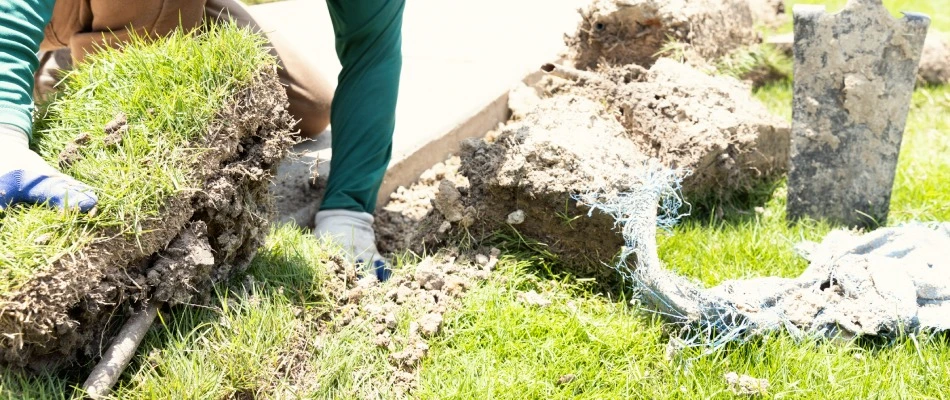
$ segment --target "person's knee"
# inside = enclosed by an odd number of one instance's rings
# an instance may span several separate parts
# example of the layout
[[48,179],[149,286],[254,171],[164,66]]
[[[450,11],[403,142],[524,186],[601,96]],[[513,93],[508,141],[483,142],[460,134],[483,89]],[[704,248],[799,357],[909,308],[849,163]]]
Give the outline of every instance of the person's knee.
[[319,104],[313,105],[308,105],[307,103],[291,102],[289,109],[290,114],[299,120],[295,128],[300,131],[300,136],[313,139],[326,130],[330,123],[330,109]]
[[131,2],[123,0],[93,0],[88,3],[88,11],[83,22],[83,30],[74,34],[70,39],[69,44],[74,58],[78,61],[101,48],[108,47],[119,47],[126,43],[132,35],[154,39],[168,35],[179,29],[189,31],[198,27],[204,16],[204,0],[147,0]]

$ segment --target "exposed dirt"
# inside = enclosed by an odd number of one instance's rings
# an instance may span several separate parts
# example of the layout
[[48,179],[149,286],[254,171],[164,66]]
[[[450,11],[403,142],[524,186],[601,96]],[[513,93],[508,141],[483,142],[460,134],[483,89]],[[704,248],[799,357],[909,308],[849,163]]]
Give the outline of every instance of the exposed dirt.
[[[652,66],[666,43],[672,41],[683,44],[683,51],[707,60],[723,56],[737,48],[757,43],[761,41],[754,29],[755,22],[750,4],[759,1],[739,0],[678,0],[668,1],[646,0],[595,0],[588,9],[581,10],[582,20],[574,36],[566,38],[576,67],[588,69],[594,68],[601,64],[614,65],[638,64],[647,67]],[[769,6],[755,6],[757,15],[766,14]]]
[[776,26],[780,25],[785,21],[786,15],[785,2],[782,0],[746,0],[749,5],[753,20],[755,24],[759,24],[767,26]]
[[[509,225],[528,238],[540,241],[569,264],[575,274],[597,278],[608,285],[617,279],[615,272],[603,265],[617,254],[624,242],[611,217],[596,212],[588,219],[589,207],[576,201],[573,196],[591,192],[623,193],[635,188],[643,165],[652,158],[667,166],[684,168],[694,171],[683,184],[688,197],[728,196],[786,172],[789,130],[786,122],[772,115],[752,97],[748,87],[732,78],[710,77],[691,67],[663,58],[649,71],[634,65],[591,72],[555,66],[550,68],[551,76],[542,81],[544,97],[534,96],[535,88],[518,88],[511,106],[517,118],[484,139],[464,141],[458,162],[454,158],[428,171],[420,182],[407,189],[401,188],[377,219],[383,251],[410,249],[419,253],[459,239],[480,239]],[[454,168],[459,163],[460,177]]]
[[463,191],[469,186],[468,179],[459,173],[461,162],[460,157],[454,156],[443,162],[438,163],[422,174],[418,181],[409,187],[400,187],[390,196],[390,200],[382,210],[376,213],[376,230],[379,250],[385,253],[403,251],[407,249],[420,250],[419,238],[429,235],[428,242],[434,242],[447,230],[440,231],[439,226],[428,226],[436,221],[425,219],[434,208],[433,202],[443,181],[447,181]]
[[[183,192],[167,199],[160,217],[141,222],[139,238],[107,231],[98,236],[105,238],[59,260],[36,276],[17,293],[0,301],[0,358],[5,364],[52,368],[81,357],[98,355],[133,302],[153,299],[175,303],[199,301],[195,296],[204,294],[210,285],[244,269],[261,245],[273,207],[273,200],[267,191],[270,175],[290,145],[291,118],[287,111],[286,95],[274,70],[261,73],[220,110],[208,133],[196,147],[210,149],[185,170],[192,171],[204,190]],[[125,122],[117,115],[116,122],[103,129],[119,134]]]
[[610,95],[624,125],[642,153],[672,167],[685,167],[693,172],[684,182],[684,191],[690,198],[711,195],[722,196],[748,189],[756,183],[784,173],[787,167],[790,128],[786,122],[770,113],[764,106],[752,97],[748,87],[731,78],[708,76],[697,70],[665,58],[652,68],[644,81],[619,86]]

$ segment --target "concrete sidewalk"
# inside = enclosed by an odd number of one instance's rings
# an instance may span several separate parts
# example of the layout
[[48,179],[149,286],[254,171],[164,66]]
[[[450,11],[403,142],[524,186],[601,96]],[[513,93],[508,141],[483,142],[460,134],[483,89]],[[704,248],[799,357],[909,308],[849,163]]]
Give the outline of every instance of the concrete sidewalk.
[[[404,62],[396,122],[393,157],[381,191],[379,205],[383,206],[397,186],[412,184],[421,173],[457,150],[460,139],[481,135],[508,118],[507,91],[521,81],[535,78],[540,65],[557,59],[564,49],[563,36],[575,30],[579,19],[577,11],[588,0],[489,0],[478,2],[453,2],[430,0],[410,0],[406,6],[403,28],[403,46]],[[280,32],[305,50],[331,82],[341,70],[334,49],[332,25],[324,1],[288,1],[254,6],[252,10],[265,30]],[[295,149],[298,158],[283,163],[276,191],[282,220],[293,220],[302,226],[310,226],[317,207],[319,188],[309,184],[312,165],[316,162],[319,175],[326,177],[328,167],[330,135],[324,134],[317,140],[300,144]]]

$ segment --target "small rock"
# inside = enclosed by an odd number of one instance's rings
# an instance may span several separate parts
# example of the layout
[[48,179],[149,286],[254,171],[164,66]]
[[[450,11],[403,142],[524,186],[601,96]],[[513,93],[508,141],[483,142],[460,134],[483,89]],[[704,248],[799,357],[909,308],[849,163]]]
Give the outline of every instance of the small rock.
[[396,329],[398,322],[394,314],[390,313],[384,317],[384,321],[388,329],[392,330]]
[[538,93],[538,90],[533,87],[528,86],[523,83],[520,83],[509,91],[509,96],[508,105],[511,112],[511,119],[516,120],[522,119],[539,104],[541,99]]
[[86,132],[82,132],[75,138],[74,138],[73,142],[81,146],[88,144],[90,142],[91,138],[90,134]]
[[475,220],[476,211],[474,207],[470,206],[464,209],[462,218],[459,222],[460,226],[464,228],[470,228],[474,224]]
[[443,234],[445,233],[451,229],[451,223],[448,221],[443,221],[439,228],[438,229],[438,233]]
[[417,269],[414,275],[415,281],[423,288],[430,290],[440,290],[444,284],[444,277],[442,273],[430,263],[423,262]]
[[359,279],[356,283],[356,287],[362,289],[367,289],[376,285],[379,281],[375,274],[369,274]]
[[413,295],[413,291],[409,288],[404,286],[400,286],[397,290],[396,296],[394,300],[397,304],[402,304],[410,299]]
[[395,371],[393,379],[396,386],[403,385],[414,386],[416,380],[415,375],[409,372],[403,371]]
[[568,374],[561,376],[558,380],[558,384],[560,385],[564,385],[572,382],[576,379],[576,375],[572,374]]
[[357,309],[355,305],[351,304],[348,304],[342,308],[340,314],[340,324],[344,326],[348,325],[352,322],[355,317],[357,313]]
[[49,233],[45,233],[34,239],[34,244],[42,246],[48,244],[51,239],[52,239],[52,235]]
[[668,361],[671,361],[678,355],[687,347],[686,343],[682,340],[673,338],[667,343],[665,350],[664,358]]
[[410,368],[416,366],[421,359],[425,357],[429,348],[427,344],[423,342],[416,342],[415,344],[402,351],[395,353],[390,356],[391,360],[396,366],[404,368]]
[[370,305],[365,305],[363,308],[366,313],[371,316],[377,317],[382,314],[382,309],[379,305],[373,304],[368,304]]
[[116,147],[120,145],[123,141],[129,130],[129,125],[122,125],[122,126],[113,131],[109,133],[103,138],[103,142],[106,147]]
[[459,277],[453,276],[449,276],[446,280],[444,288],[445,293],[451,296],[458,297],[465,292],[468,288],[469,284],[463,279]]
[[523,210],[517,210],[507,215],[507,223],[511,225],[517,225],[521,224],[525,222],[526,215]]
[[425,336],[430,337],[438,333],[441,327],[443,320],[442,315],[438,314],[431,313],[422,317],[420,321],[421,333]]
[[724,375],[724,378],[730,389],[735,395],[750,396],[763,396],[768,394],[769,381],[765,379],[759,379],[746,375],[740,375],[735,372],[730,372]]
[[490,271],[486,268],[487,269],[475,271],[472,276],[477,279],[482,281],[487,280],[490,276]]
[[374,340],[374,344],[378,347],[381,348],[387,348],[389,347],[391,343],[391,339],[388,335],[382,334],[379,335],[378,334]]
[[115,132],[127,125],[127,117],[125,113],[119,112],[112,121],[105,125],[104,130],[105,134],[110,134]]
[[461,202],[461,195],[454,183],[448,180],[442,180],[439,185],[439,189],[433,201],[434,206],[445,218],[449,222],[458,222],[462,220],[464,216],[464,207]]
[[380,335],[387,331],[387,326],[383,324],[375,324],[373,330],[374,334],[379,335]]
[[358,303],[362,299],[363,295],[363,291],[359,288],[355,288],[348,291],[346,295],[347,302],[353,304]]
[[66,169],[83,158],[80,152],[81,146],[71,142],[66,145],[59,155],[59,165],[62,169]]
[[479,265],[484,266],[488,264],[489,260],[490,260],[488,256],[480,254],[476,255],[476,263]]
[[518,298],[519,302],[530,305],[539,307],[544,308],[552,304],[552,302],[535,291],[533,290],[527,292],[523,292],[518,294]]
[[447,260],[446,259],[446,263],[442,265],[442,272],[445,274],[454,274],[458,272],[459,272],[459,268],[457,264],[455,264],[455,258],[451,258]]

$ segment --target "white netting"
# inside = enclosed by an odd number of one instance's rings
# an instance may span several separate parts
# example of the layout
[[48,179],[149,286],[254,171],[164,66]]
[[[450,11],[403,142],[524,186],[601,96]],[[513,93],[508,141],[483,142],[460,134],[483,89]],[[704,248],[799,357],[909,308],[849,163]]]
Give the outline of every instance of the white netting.
[[587,193],[577,196],[577,200],[615,218],[626,242],[619,262],[613,266],[631,285],[643,306],[682,326],[686,342],[693,345],[717,347],[734,340],[771,331],[785,330],[794,336],[842,336],[896,334],[923,329],[949,330],[950,323],[950,223],[925,225],[918,224],[882,229],[862,235],[847,231],[833,231],[822,244],[806,243],[810,265],[802,275],[793,279],[769,277],[725,282],[713,288],[705,288],[664,268],[658,258],[656,244],[656,227],[670,228],[684,215],[679,212],[686,205],[681,193],[681,181],[689,172],[670,169],[651,163],[645,165],[633,191],[619,194]]

